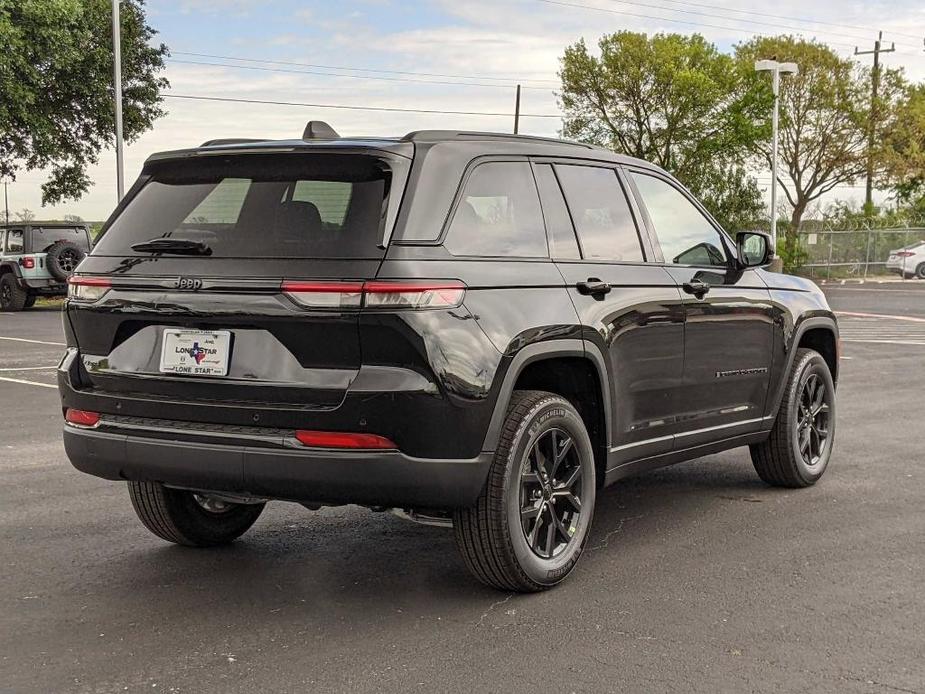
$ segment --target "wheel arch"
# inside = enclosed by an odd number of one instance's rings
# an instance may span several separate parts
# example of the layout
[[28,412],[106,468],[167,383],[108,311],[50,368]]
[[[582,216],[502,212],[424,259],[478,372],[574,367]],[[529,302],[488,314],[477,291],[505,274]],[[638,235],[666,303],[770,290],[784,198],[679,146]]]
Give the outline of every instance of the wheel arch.
[[776,384],[776,388],[769,416],[775,417],[780,407],[784,392],[787,376],[792,368],[798,349],[802,347],[813,349],[821,354],[831,371],[833,382],[837,384],[839,367],[839,354],[840,350],[838,326],[834,316],[816,316],[803,319],[795,327],[788,344],[785,367],[781,371],[780,382]]
[[13,274],[20,281],[22,276],[18,263],[11,261],[7,261],[0,263],[0,276],[7,274]]
[[582,416],[595,449],[595,462],[600,483],[606,468],[607,452],[610,440],[611,414],[611,397],[606,365],[603,356],[595,345],[576,339],[564,339],[528,345],[515,354],[504,376],[483,446],[483,451],[494,451],[497,445],[513,392],[518,389],[546,390],[562,396],[571,402]]

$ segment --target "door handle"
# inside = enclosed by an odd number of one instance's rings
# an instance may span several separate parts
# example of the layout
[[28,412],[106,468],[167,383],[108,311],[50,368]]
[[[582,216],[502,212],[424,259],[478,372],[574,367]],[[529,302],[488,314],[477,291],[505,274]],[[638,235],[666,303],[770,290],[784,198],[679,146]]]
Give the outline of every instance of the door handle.
[[694,279],[688,282],[685,282],[681,285],[685,292],[693,295],[698,298],[701,298],[710,291],[710,284],[704,282],[698,279]]
[[583,295],[590,295],[596,298],[601,298],[606,294],[610,292],[612,288],[610,284],[602,281],[598,278],[588,278],[588,280],[579,282],[576,285],[578,292]]

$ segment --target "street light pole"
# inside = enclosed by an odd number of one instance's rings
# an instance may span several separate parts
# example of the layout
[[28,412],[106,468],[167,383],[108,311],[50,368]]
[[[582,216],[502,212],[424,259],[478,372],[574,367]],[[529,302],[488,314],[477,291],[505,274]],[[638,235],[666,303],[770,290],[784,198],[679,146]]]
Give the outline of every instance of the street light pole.
[[122,90],[121,59],[120,13],[119,0],[112,0],[113,53],[114,73],[115,119],[115,135],[117,178],[117,202],[121,202],[124,194],[123,128]]
[[794,63],[782,63],[775,60],[761,60],[755,62],[755,70],[760,72],[769,71],[772,75],[772,88],[774,99],[772,115],[772,148],[771,163],[772,173],[770,211],[772,242],[776,252],[777,242],[777,194],[778,172],[778,150],[779,106],[780,74],[797,74],[798,66]]
[[778,152],[779,110],[779,95],[780,71],[776,69],[772,73],[772,88],[774,99],[772,119],[772,178],[770,208],[771,214],[771,229],[773,245],[776,255],[777,241],[777,188],[779,157]]

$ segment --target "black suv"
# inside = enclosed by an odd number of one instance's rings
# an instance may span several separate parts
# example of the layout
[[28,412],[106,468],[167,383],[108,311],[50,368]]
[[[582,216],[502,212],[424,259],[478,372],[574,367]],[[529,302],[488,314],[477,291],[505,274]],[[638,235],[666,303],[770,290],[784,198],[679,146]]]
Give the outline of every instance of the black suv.
[[38,296],[64,296],[67,291],[67,280],[89,250],[91,244],[88,226],[81,224],[54,222],[31,222],[22,224],[0,225],[0,311],[17,311],[31,307]]
[[830,459],[834,435],[838,337],[836,321],[822,293],[809,281],[759,269],[772,259],[767,234],[745,232],[731,240],[699,203],[667,173],[650,164],[586,145],[546,139],[484,133],[425,131],[394,139],[340,138],[314,121],[296,141],[220,141],[152,156],[71,282],[65,317],[68,349],[59,369],[66,451],[78,470],[127,483],[134,509],[151,532],[170,542],[198,546],[230,542],[251,527],[268,499],[294,500],[308,507],[353,503],[452,528],[465,563],[481,581],[504,590],[539,591],[562,581],[576,564],[588,537],[597,490],[630,474],[748,444],[760,478],[776,486],[805,487],[820,479]]

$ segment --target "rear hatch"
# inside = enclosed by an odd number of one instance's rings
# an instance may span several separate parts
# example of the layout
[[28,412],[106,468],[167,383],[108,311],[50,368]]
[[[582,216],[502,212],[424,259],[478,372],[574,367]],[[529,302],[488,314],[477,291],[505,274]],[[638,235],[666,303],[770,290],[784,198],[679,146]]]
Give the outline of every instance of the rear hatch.
[[341,403],[361,364],[358,306],[349,289],[377,275],[404,186],[408,159],[395,153],[374,152],[289,152],[216,154],[150,161],[127,201],[107,227],[75,278],[67,313],[74,341],[80,352],[80,380],[83,387],[102,393],[189,403],[291,405],[300,409],[334,409]]

